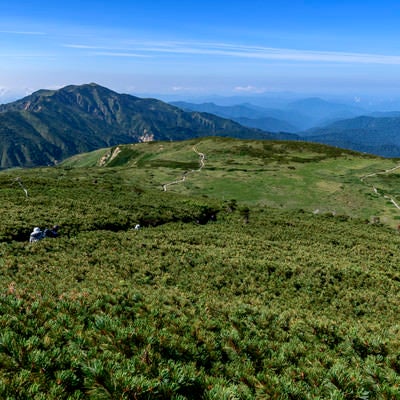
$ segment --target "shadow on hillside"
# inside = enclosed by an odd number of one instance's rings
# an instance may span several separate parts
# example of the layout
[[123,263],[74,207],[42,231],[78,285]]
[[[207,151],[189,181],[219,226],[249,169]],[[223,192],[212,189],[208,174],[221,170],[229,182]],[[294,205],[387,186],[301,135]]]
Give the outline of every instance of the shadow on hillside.
[[[210,209],[198,215],[193,216],[164,218],[146,217],[138,218],[136,221],[128,223],[111,223],[107,222],[103,223],[96,223],[92,225],[83,227],[82,225],[78,224],[62,225],[60,233],[60,237],[72,237],[80,232],[101,231],[121,232],[135,229],[137,223],[142,228],[155,227],[174,222],[181,222],[191,224],[205,225],[210,222],[213,222],[217,220],[217,216],[220,210]],[[13,232],[9,232],[4,235],[0,242],[9,242],[13,241],[20,242],[29,242],[30,233],[31,233],[33,229],[27,229],[24,227],[13,229]]]

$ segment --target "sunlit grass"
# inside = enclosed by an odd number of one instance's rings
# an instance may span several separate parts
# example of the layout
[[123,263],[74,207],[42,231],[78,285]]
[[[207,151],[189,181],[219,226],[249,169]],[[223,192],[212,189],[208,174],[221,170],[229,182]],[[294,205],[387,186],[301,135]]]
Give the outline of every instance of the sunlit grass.
[[[400,301],[400,236],[388,225],[373,223],[364,217],[373,212],[395,218],[396,214],[381,196],[370,191],[370,184],[378,185],[386,191],[396,193],[396,177],[378,176],[363,184],[359,176],[394,165],[394,161],[360,157],[350,154],[325,158],[326,147],[310,147],[310,153],[280,143],[267,149],[274,162],[253,155],[266,149],[257,141],[252,151],[237,141],[205,139],[197,148],[208,155],[205,168],[164,192],[160,183],[177,179],[178,162],[193,163],[198,158],[191,143],[180,142],[177,155],[171,143],[135,146],[135,158],[142,157],[136,148],[150,149],[146,163],[173,160],[174,165],[154,168],[125,163],[119,167],[73,167],[65,165],[52,168],[0,172],[0,205],[3,213],[0,231],[0,398],[79,399],[90,398],[155,399],[358,398],[396,398],[400,381],[398,305]],[[28,244],[29,233],[34,226],[46,227],[58,222],[61,227],[61,237]],[[27,189],[28,198],[15,180],[17,176]],[[83,155],[79,161],[90,165]],[[224,159],[232,160],[226,168]],[[154,155],[159,148],[160,160]],[[142,229],[133,229],[138,222]]]

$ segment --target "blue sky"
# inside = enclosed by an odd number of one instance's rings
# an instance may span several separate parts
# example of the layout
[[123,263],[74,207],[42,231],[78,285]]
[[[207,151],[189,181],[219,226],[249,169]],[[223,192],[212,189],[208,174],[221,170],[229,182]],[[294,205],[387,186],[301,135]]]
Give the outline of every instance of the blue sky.
[[222,0],[139,0],[26,1],[0,0],[0,93],[4,98],[14,93],[27,93],[42,88],[58,88],[65,85],[95,82],[120,92],[136,94],[175,94],[183,96],[216,94],[225,95],[255,94],[286,91],[305,93],[349,94],[353,95],[374,94],[393,96],[400,92],[400,1],[350,1]]

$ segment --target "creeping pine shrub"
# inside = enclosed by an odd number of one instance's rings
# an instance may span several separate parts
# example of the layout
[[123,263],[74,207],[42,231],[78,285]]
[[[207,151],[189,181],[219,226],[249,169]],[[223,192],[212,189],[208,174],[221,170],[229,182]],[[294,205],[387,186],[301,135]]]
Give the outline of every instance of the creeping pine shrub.
[[[381,226],[294,211],[290,212],[249,206],[249,224],[243,224],[241,206],[233,202],[228,205],[209,199],[184,197],[171,193],[139,191],[113,181],[112,174],[97,176],[97,183],[90,186],[94,176],[80,176],[73,170],[45,172],[40,180],[29,170],[22,178],[29,187],[29,199],[5,191],[4,182],[0,180],[0,204],[5,210],[0,228],[0,399],[77,399],[90,398],[153,399],[353,398],[396,398],[399,381],[398,288],[399,236]],[[47,226],[55,222],[61,226],[60,237],[28,244],[29,231],[35,226]],[[218,211],[218,220],[201,224],[196,220]],[[143,229],[133,229],[138,222]]]

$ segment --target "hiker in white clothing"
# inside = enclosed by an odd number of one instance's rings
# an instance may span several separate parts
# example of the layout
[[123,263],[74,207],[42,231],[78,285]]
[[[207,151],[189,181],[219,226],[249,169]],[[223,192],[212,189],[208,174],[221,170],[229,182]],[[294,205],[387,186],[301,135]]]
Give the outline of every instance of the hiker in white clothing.
[[36,242],[44,238],[44,236],[43,232],[39,227],[35,227],[33,231],[30,235],[30,237],[29,242],[31,243]]

